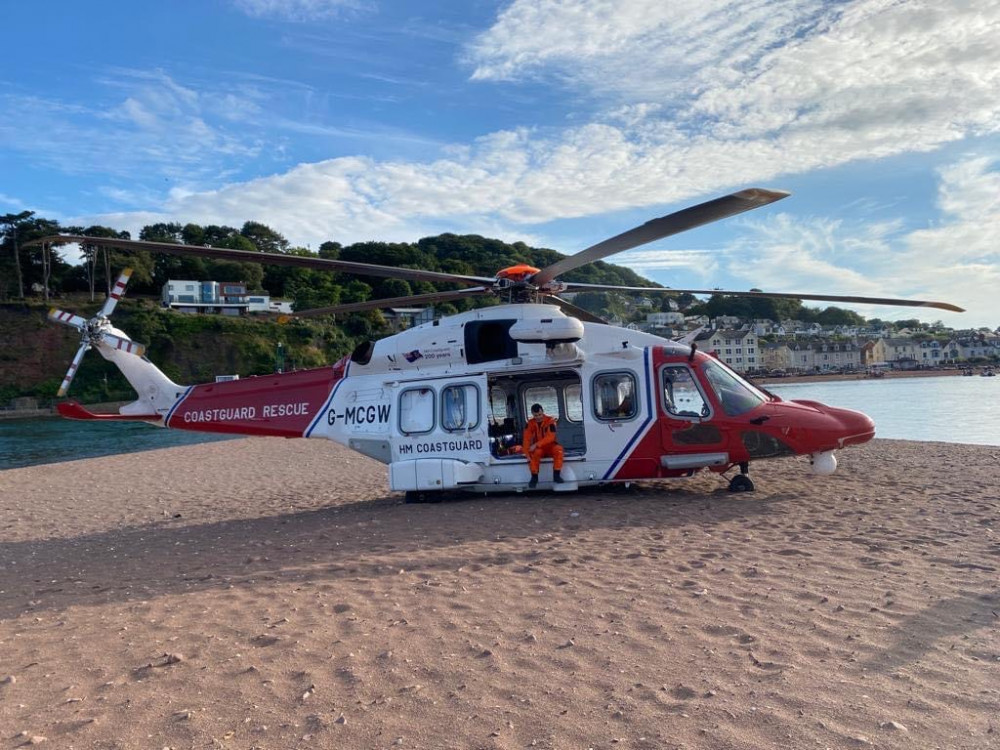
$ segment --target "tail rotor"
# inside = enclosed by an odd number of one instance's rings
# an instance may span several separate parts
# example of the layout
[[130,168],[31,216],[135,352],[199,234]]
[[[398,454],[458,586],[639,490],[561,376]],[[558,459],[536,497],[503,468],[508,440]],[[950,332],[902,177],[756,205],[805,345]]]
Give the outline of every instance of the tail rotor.
[[126,268],[118,278],[112,290],[98,314],[89,320],[77,315],[53,308],[48,313],[48,320],[74,328],[81,333],[81,343],[57,394],[58,398],[65,396],[85,354],[89,349],[103,345],[108,348],[141,357],[145,351],[145,346],[134,341],[111,325],[109,318],[123,294],[132,272],[132,268]]

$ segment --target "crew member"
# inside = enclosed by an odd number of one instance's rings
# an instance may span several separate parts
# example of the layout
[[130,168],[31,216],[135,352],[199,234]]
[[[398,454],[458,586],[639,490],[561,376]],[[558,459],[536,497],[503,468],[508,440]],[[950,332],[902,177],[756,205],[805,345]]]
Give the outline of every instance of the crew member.
[[558,444],[556,433],[556,419],[545,415],[543,408],[540,404],[536,403],[531,406],[532,417],[528,422],[525,428],[523,438],[523,452],[528,457],[531,476],[528,488],[537,487],[539,467],[542,458],[547,456],[553,458],[553,479],[555,483],[562,483],[561,472],[564,454],[562,446]]

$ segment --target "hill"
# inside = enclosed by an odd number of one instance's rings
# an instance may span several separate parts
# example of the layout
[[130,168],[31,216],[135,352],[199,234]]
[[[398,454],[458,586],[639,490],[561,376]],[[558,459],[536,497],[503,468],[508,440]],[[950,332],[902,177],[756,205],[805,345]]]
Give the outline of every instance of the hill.
[[[160,308],[152,300],[123,300],[114,315],[114,325],[148,346],[147,354],[169,377],[182,384],[210,381],[218,374],[263,374],[276,371],[279,345],[283,345],[285,368],[306,368],[331,363],[352,349],[355,341],[334,324],[310,320],[295,320],[283,326],[273,320],[182,314]],[[34,396],[44,404],[52,401],[80,342],[71,329],[46,321],[47,307],[41,304],[0,304],[0,405],[17,396]],[[84,403],[133,399],[135,394],[116,368],[94,352],[85,356],[71,390],[72,397]],[[85,316],[93,315],[99,307],[70,298],[58,301],[61,306]]]

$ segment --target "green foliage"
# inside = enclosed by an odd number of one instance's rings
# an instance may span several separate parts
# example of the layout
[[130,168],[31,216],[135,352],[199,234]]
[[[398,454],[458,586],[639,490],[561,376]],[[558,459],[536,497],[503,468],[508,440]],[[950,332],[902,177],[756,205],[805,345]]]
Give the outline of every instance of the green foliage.
[[[280,341],[287,351],[286,369],[328,366],[352,350],[363,338],[385,334],[385,321],[377,310],[352,318],[343,326],[317,320],[296,319],[284,326],[271,318],[242,318],[178,313],[126,298],[115,313],[115,324],[132,338],[147,345],[147,356],[178,384],[209,382],[218,374],[262,375],[275,371],[277,346]],[[9,334],[8,350],[17,349],[21,358],[44,361],[44,366],[25,369],[14,360],[0,363],[0,404],[18,396],[34,396],[44,403],[51,403],[75,351],[78,340],[67,330],[43,340],[37,330],[51,331],[53,326],[44,319],[48,308],[40,304],[16,315],[0,307],[0,323]],[[136,397],[118,369],[92,351],[85,356],[70,390],[70,397],[85,403],[131,400]],[[67,308],[84,315],[93,315],[97,305],[85,306],[71,300]],[[62,341],[58,352],[42,352],[46,340]]]

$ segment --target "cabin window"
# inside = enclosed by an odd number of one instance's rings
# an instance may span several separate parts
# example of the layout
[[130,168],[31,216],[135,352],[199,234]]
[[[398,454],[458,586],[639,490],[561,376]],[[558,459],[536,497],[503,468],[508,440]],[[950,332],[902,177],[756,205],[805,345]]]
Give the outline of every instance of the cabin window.
[[528,415],[532,406],[536,403],[541,404],[546,415],[559,419],[562,415],[559,404],[558,393],[555,387],[546,385],[544,386],[533,386],[529,387],[524,390],[525,407],[524,413]]
[[707,361],[704,366],[706,378],[723,410],[728,416],[735,416],[748,412],[768,400],[766,396],[723,365],[715,361]]
[[667,412],[673,416],[685,418],[701,418],[708,417],[711,412],[710,408],[699,387],[692,371],[686,365],[668,365],[662,369],[661,374],[664,406]]
[[593,379],[593,402],[595,416],[599,419],[609,421],[619,421],[633,419],[638,412],[638,406],[636,398],[636,383],[634,375],[628,372],[601,373]]
[[470,430],[478,426],[480,417],[479,410],[479,389],[472,384],[446,386],[441,392],[442,410],[442,427],[448,431]]
[[404,391],[400,394],[399,423],[400,432],[407,435],[412,434],[420,434],[430,432],[434,427],[434,391],[429,388],[412,388]]
[[563,393],[565,402],[566,412],[565,416],[568,421],[573,422],[581,422],[583,418],[582,387],[578,384],[572,384],[564,387]]
[[494,386],[490,390],[490,407],[491,415],[494,421],[501,421],[506,418],[514,415],[508,411],[507,404],[507,394],[502,388]]

